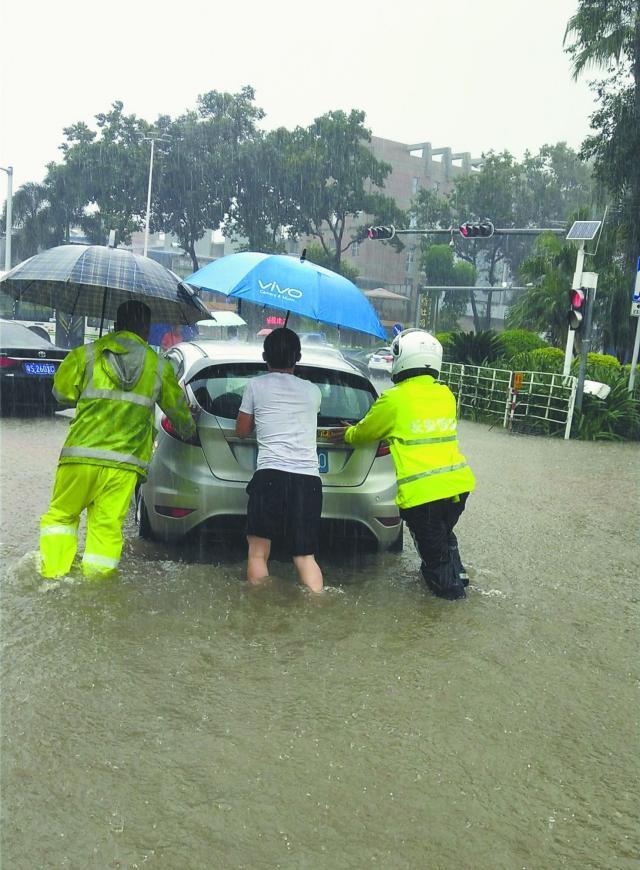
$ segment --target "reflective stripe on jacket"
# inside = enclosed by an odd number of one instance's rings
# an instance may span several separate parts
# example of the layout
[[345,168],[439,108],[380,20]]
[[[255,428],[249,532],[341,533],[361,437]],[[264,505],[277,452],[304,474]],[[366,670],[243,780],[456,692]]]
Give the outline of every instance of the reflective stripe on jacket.
[[471,491],[475,488],[475,478],[463,455],[459,452],[455,398],[449,388],[428,375],[406,379],[381,395],[361,422],[347,429],[345,436],[346,443],[357,444],[386,439],[389,444],[396,471],[398,490],[396,501],[400,507],[407,508]]
[[195,427],[186,400],[168,361],[159,357],[143,340],[133,333],[122,331],[107,335],[92,344],[82,346],[71,351],[59,367],[54,379],[53,395],[62,404],[76,406],[76,412],[60,455],[60,463],[82,463],[132,469],[144,476],[152,451],[154,407],[157,402],[183,439],[194,435]]

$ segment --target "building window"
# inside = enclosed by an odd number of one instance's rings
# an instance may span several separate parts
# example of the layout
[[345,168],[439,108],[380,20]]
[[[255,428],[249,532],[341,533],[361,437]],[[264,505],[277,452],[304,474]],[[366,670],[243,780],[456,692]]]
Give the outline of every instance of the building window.
[[416,194],[418,190],[419,182],[419,178],[417,177],[413,177],[412,180],[412,194]]
[[405,270],[406,274],[412,274],[415,260],[415,249],[411,248],[406,250],[405,265]]
[[162,231],[158,233],[158,241],[160,242],[164,242],[165,240],[166,235],[164,231],[163,233]]

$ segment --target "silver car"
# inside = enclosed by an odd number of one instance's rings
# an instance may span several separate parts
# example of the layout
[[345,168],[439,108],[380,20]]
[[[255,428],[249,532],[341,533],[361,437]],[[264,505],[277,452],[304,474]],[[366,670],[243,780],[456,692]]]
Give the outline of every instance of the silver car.
[[[256,467],[257,449],[255,438],[239,439],[235,434],[235,422],[247,380],[266,371],[261,345],[196,340],[175,345],[166,353],[191,403],[201,407],[197,437],[189,444],[180,439],[165,416],[159,419],[157,438],[148,476],[138,495],[137,516],[141,536],[176,541],[196,529],[222,534],[245,529],[247,502],[246,487]],[[318,421],[318,457],[323,489],[323,531],[334,537],[367,539],[381,550],[402,548],[402,525],[395,499],[396,490],[395,473],[388,446],[383,442],[354,447],[329,442],[328,431],[346,421],[355,422],[362,419],[378,394],[369,380],[338,353],[326,353],[320,348],[304,348],[295,374],[316,383],[323,394]]]

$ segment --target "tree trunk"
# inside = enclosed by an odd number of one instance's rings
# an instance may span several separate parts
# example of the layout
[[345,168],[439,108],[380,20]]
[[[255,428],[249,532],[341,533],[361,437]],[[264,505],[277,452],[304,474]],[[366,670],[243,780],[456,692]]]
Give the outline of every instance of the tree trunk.
[[476,300],[473,288],[469,288],[469,297],[473,315],[474,324],[474,328],[475,332],[481,331],[481,323],[478,311],[477,306]]
[[493,290],[491,287],[487,292],[487,298],[485,320],[485,329],[490,331],[491,327],[492,301],[492,296]]
[[194,272],[198,271],[199,267],[198,259],[197,258],[193,241],[189,241],[187,248],[187,252],[191,258],[193,270]]

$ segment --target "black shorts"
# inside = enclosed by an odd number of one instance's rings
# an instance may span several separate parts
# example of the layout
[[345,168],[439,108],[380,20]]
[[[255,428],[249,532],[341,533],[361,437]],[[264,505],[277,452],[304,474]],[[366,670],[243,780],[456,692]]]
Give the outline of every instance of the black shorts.
[[246,490],[249,496],[247,515],[247,534],[283,544],[292,556],[313,555],[317,552],[322,503],[322,486],[319,476],[293,473],[274,469],[263,469],[255,472]]

